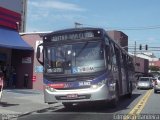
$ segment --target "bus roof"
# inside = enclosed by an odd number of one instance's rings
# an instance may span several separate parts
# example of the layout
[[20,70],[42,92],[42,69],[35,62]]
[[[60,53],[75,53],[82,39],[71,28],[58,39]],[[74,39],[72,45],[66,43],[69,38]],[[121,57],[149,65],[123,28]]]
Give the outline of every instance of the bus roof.
[[44,36],[48,36],[49,35],[61,33],[74,32],[82,31],[87,30],[97,30],[106,31],[104,29],[100,28],[84,27],[80,27],[82,28],[72,28],[60,30],[54,31],[50,33],[44,35]]
[[97,30],[104,31],[105,35],[106,33],[108,37],[122,50],[122,52],[126,54],[131,57],[132,56],[128,54],[128,52],[123,49],[120,45],[115,42],[115,40],[111,39],[106,32],[106,30],[102,28],[98,28],[88,27],[82,27],[78,28],[71,28],[59,30],[48,33],[43,35],[43,37],[55,35],[54,34],[64,33],[77,32],[84,31],[85,29],[85,31],[89,30],[87,31],[92,30]]

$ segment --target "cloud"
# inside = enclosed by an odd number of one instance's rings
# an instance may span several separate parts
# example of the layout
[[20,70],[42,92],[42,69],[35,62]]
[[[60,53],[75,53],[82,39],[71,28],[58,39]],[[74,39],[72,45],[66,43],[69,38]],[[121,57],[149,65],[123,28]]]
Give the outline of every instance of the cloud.
[[65,21],[63,20],[68,21],[82,20],[86,19],[88,18],[82,15],[74,14],[54,14],[56,15],[52,15],[51,18],[56,21],[58,20]]
[[44,1],[43,3],[39,1],[38,2],[34,1],[30,1],[29,4],[30,5],[33,7],[42,8],[43,8],[46,9],[44,8],[51,9],[63,10],[74,11],[85,11],[85,9],[80,7],[81,6],[75,5],[77,4],[63,2],[57,1],[46,1],[48,0]]
[[28,15],[27,16],[29,17],[27,17],[29,21],[35,20],[34,21],[36,20],[45,19],[50,16],[50,12],[49,14],[50,11],[44,10],[37,10],[37,11],[30,9],[28,9]]
[[[27,26],[27,31],[39,31],[52,30],[57,28],[58,29],[62,27],[62,28],[66,26],[66,24],[72,25],[73,23],[73,26],[75,21],[82,22],[89,18],[84,15],[84,11],[86,11],[86,9],[80,7],[79,5],[71,3],[59,1],[57,0],[38,0],[32,1],[34,0],[28,0]],[[59,28],[55,27],[57,24]],[[78,15],[77,13],[78,11]]]
[[[47,31],[55,29],[65,28],[69,27],[73,27],[75,22],[79,22],[83,24],[84,22],[87,18],[87,17],[82,15],[76,14],[61,14],[63,13],[57,14],[50,14],[52,15],[42,14],[42,15],[38,13],[36,14],[32,14],[31,13],[30,18],[33,18],[31,19],[30,20],[28,16],[27,29],[27,31]],[[55,26],[58,25],[58,28]],[[49,15],[49,20],[48,18]],[[36,20],[36,24],[35,22]]]
[[26,31],[29,32],[34,32],[41,31],[37,28],[35,28],[31,26],[30,26],[26,28]]
[[149,37],[147,40],[152,43],[154,41],[156,41],[156,38],[152,37]]

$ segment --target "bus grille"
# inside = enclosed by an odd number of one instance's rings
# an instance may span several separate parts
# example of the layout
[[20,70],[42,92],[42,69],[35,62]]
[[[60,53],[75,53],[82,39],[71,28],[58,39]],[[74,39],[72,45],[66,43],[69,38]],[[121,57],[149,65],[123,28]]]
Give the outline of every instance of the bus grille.
[[58,90],[67,90],[80,89],[86,89],[92,87],[90,86],[83,86],[79,87],[75,87],[63,88],[55,88]]
[[79,95],[75,98],[69,98],[66,96],[55,96],[57,100],[75,100],[86,99],[90,99],[91,95]]

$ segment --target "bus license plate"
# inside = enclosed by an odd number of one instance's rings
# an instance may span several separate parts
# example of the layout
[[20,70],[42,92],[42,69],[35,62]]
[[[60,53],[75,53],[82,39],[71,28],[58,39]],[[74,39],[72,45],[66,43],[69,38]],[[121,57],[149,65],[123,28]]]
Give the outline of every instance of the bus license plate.
[[78,95],[76,94],[69,94],[68,93],[67,98],[72,99],[78,98]]

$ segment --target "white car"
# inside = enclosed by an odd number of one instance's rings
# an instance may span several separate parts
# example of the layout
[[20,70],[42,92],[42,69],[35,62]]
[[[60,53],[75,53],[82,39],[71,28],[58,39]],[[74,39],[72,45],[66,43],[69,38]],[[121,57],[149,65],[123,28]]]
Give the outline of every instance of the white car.
[[137,84],[137,89],[152,89],[153,88],[152,79],[151,77],[140,77]]
[[157,91],[160,91],[160,77],[156,77],[158,78],[154,81],[154,93],[157,93]]

